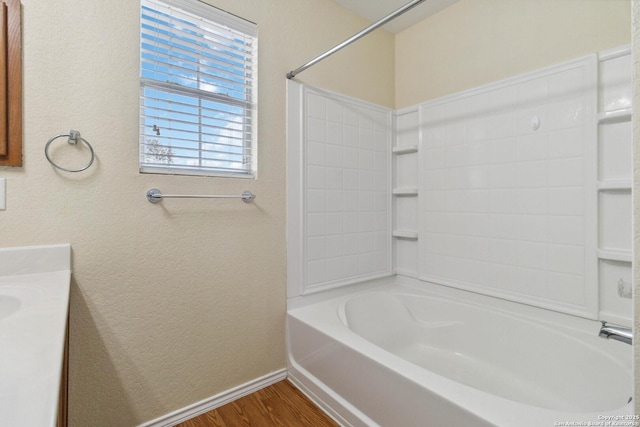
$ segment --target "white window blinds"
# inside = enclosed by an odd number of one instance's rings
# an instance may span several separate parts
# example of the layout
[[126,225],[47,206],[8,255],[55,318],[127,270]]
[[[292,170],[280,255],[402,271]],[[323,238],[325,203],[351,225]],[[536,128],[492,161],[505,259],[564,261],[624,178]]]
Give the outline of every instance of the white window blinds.
[[257,84],[257,28],[254,24],[195,0],[141,0],[140,172],[209,175],[253,176],[256,169],[255,143],[257,116],[256,106]]

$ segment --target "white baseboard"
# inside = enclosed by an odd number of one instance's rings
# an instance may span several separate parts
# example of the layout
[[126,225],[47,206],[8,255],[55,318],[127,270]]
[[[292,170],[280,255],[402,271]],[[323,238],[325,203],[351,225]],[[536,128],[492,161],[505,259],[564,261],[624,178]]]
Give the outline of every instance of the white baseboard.
[[171,427],[177,424],[212,410],[216,408],[287,378],[287,369],[281,369],[231,389],[208,398],[140,425],[137,427]]

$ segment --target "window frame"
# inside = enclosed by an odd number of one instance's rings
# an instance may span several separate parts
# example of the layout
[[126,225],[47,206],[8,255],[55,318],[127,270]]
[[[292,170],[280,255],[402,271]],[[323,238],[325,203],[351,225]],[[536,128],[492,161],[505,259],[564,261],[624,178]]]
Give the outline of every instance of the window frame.
[[[139,173],[247,178],[257,178],[257,79],[258,75],[257,64],[258,48],[257,25],[197,0],[141,0],[140,5],[141,20],[140,25],[140,90]],[[217,86],[212,90],[191,87],[170,81],[162,81],[145,76],[145,64],[162,64],[169,69],[168,76],[179,75],[178,65],[171,66],[156,59],[152,60],[143,58],[146,51],[144,45],[145,7],[153,9],[157,8],[178,9],[178,13],[170,14],[173,19],[184,19],[184,15],[193,15],[193,23],[207,28],[207,32],[228,30],[242,34],[244,40],[249,40],[248,44],[241,44],[249,59],[243,62],[244,68],[233,77],[242,76],[243,98],[213,91],[224,86]],[[167,109],[165,118],[157,117],[159,130],[147,121],[151,116],[144,112],[149,109],[160,109],[160,107],[150,107],[146,102],[154,102],[148,90],[169,96],[181,97],[198,102],[190,108],[197,110],[198,114],[184,113],[197,121],[187,123],[200,129],[191,133],[198,136],[188,142],[199,148],[186,148],[187,142],[173,146],[178,139],[166,135],[163,139],[167,144],[159,144],[160,157],[168,157],[168,161],[149,162],[149,157],[154,155],[148,151],[150,137],[154,136],[152,132],[160,133],[162,120],[171,123],[181,111]],[[200,74],[200,60],[206,60],[206,52],[219,39],[206,39],[204,34],[194,38],[201,43],[209,42],[201,51],[191,52],[196,58],[196,69],[193,73],[197,86],[214,85],[225,80],[221,77],[212,84],[200,80],[200,76],[211,77],[214,73]],[[232,127],[230,133],[236,133],[242,137],[202,133],[203,120],[219,120],[223,125],[215,126],[224,132],[224,123]],[[227,109],[225,120],[209,115],[203,115],[203,103],[213,103]],[[172,148],[193,153],[187,156],[180,156],[186,163],[190,160],[197,161],[199,165],[171,164]],[[221,157],[234,156],[243,160],[228,162],[229,167],[203,165],[203,162],[225,162],[224,158],[211,158],[212,153],[216,153]],[[241,144],[221,143],[220,139],[243,141]],[[240,122],[229,120],[228,116],[240,118]],[[179,51],[179,47],[173,46],[169,53]],[[219,68],[231,67],[231,63],[223,64]],[[234,164],[243,165],[242,167],[230,167]],[[205,140],[206,136],[218,141]],[[205,145],[213,148],[206,150]],[[181,34],[181,29],[175,32]]]

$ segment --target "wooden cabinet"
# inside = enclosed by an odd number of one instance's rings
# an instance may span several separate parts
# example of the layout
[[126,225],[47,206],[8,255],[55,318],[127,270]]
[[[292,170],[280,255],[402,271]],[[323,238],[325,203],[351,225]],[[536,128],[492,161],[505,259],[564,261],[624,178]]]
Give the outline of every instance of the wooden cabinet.
[[22,71],[21,42],[21,6],[19,0],[3,0],[0,4],[0,104],[0,166],[22,166]]
[[69,374],[68,370],[69,364],[69,317],[67,317],[67,325],[66,329],[63,359],[60,388],[58,406],[57,427],[68,427],[68,378]]

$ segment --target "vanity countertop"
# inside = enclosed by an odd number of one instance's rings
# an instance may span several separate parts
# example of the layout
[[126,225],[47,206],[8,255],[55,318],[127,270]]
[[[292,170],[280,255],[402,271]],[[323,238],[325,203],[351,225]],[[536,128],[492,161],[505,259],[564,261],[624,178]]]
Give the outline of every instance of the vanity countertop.
[[70,244],[9,248],[0,248],[0,424],[9,426],[56,427],[68,312],[71,271],[70,266]]

